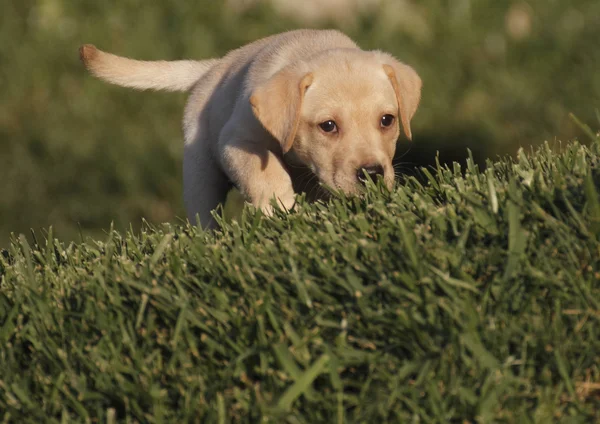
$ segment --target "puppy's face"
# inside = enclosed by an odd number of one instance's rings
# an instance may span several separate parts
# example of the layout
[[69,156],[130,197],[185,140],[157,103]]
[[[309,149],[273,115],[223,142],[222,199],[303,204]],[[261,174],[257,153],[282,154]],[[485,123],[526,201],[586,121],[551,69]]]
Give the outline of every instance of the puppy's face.
[[392,162],[401,126],[410,139],[410,121],[419,103],[421,88],[421,80],[413,69],[399,62],[385,53],[356,50],[340,50],[327,52],[300,64],[283,70],[256,91],[250,100],[255,114],[263,125],[281,144],[288,161],[293,164],[308,166],[323,184],[350,194],[358,192],[367,179],[366,174],[375,180],[381,177],[390,189],[394,181]]
[[302,104],[296,136],[290,154],[293,159],[309,167],[322,183],[347,193],[356,193],[364,183],[368,174],[374,181],[381,177],[390,189],[395,179],[392,161],[400,132],[398,103],[394,89],[381,64],[360,58],[328,59],[314,70],[312,83],[306,90]]

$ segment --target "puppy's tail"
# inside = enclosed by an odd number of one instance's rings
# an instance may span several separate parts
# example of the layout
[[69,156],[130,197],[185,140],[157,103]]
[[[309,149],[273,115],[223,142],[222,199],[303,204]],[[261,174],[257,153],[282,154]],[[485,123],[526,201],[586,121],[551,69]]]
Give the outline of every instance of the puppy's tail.
[[217,63],[218,59],[213,59],[198,61],[187,60],[171,61],[143,61],[126,58],[101,51],[91,44],[85,44],[79,50],[81,60],[89,71],[95,76],[110,83],[126,87],[142,90],[150,89],[155,90],[180,91],[187,91],[210,69]]

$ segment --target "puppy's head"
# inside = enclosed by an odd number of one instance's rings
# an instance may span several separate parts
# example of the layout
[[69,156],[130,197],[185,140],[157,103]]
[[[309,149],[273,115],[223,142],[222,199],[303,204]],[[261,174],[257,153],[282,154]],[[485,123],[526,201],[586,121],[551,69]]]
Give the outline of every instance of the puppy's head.
[[264,84],[256,89],[250,100],[256,117],[269,132],[281,143],[282,149],[291,161],[309,167],[324,184],[350,194],[356,193],[365,182],[367,173],[374,181],[380,176],[388,187],[393,186],[394,176],[392,161],[402,125],[406,137],[411,138],[410,122],[418,106],[421,92],[421,80],[413,69],[382,52],[368,52],[357,50],[332,50],[316,56],[308,61],[288,66],[276,74]]

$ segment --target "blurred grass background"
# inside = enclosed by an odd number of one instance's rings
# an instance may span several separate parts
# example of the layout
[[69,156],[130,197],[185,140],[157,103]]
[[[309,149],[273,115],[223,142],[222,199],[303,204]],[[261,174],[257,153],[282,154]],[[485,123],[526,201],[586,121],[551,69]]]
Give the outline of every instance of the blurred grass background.
[[423,100],[413,123],[414,144],[400,143],[397,152],[407,167],[429,163],[439,149],[442,162],[464,158],[467,146],[478,161],[501,154],[515,154],[517,147],[579,137],[578,129],[568,117],[569,112],[597,127],[596,109],[600,107],[600,2],[596,0],[561,1],[557,0],[506,1],[492,0],[336,0],[306,1],[282,0],[260,1],[242,0],[189,2],[169,0],[154,3],[137,0],[106,1],[26,0],[4,2],[0,9],[0,244],[5,246],[11,232],[19,233],[52,225],[63,240],[98,235],[114,221],[116,230],[140,226],[142,217],[153,223],[177,220],[184,215],[181,196],[182,112],[185,100],[184,94],[142,93],[108,85],[91,78],[80,65],[77,52],[81,43],[93,43],[113,53],[144,59],[204,58],[223,55],[229,50],[266,35],[300,27],[339,28],[355,39],[364,49],[385,49],[416,68],[424,80]]

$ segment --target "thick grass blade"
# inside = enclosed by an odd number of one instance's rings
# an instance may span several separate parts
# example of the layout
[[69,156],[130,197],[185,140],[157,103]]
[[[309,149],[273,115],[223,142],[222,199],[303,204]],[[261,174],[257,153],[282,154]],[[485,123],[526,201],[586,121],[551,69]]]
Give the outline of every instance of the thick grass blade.
[[323,354],[300,376],[297,379],[284,393],[278,401],[276,407],[277,411],[288,411],[291,407],[294,401],[308,390],[313,382],[319,375],[323,373],[329,360],[329,356],[327,354]]
[[587,202],[587,206],[590,223],[590,228],[593,234],[598,238],[600,237],[600,198],[593,180],[592,173],[592,169],[588,167],[587,176],[586,174],[584,185]]

